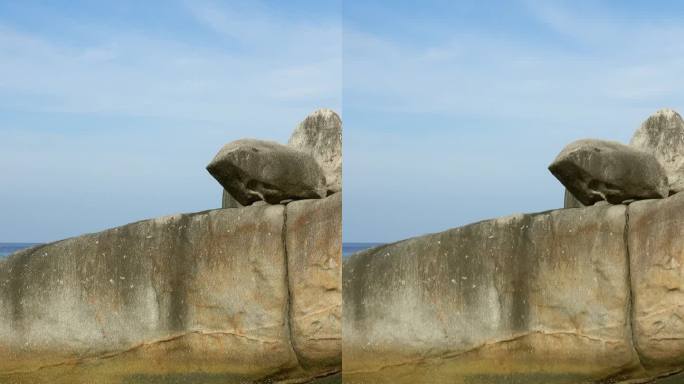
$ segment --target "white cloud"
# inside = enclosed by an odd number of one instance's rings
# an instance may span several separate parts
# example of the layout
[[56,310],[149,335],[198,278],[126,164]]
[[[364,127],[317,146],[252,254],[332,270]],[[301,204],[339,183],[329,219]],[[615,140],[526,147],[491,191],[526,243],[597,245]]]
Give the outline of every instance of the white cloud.
[[[230,123],[248,115],[261,115],[266,111],[287,121],[322,105],[339,108],[341,101],[341,25],[334,20],[291,20],[283,15],[261,13],[259,8],[242,9],[238,14],[227,7],[201,6],[193,2],[192,13],[201,26],[219,32],[218,39],[224,41],[229,48],[216,44],[195,45],[190,41],[158,36],[140,31],[108,31],[104,28],[91,31],[94,42],[74,44],[54,38],[0,26],[0,99],[4,105],[18,110],[108,114],[191,119],[203,121]],[[230,39],[236,39],[242,46],[230,47]]]
[[[380,37],[364,31],[345,30],[345,95],[367,95],[377,101],[370,108],[388,111],[404,111],[477,116],[491,115],[493,111],[502,116],[525,118],[577,114],[589,116],[600,112],[599,106],[628,101],[643,102],[646,109],[661,99],[681,95],[684,89],[684,80],[678,73],[684,61],[684,29],[674,24],[614,20],[599,10],[587,11],[591,17],[545,2],[539,2],[530,7],[532,16],[562,36],[560,41],[551,44],[547,38],[528,36],[524,39],[497,34],[474,34],[455,28],[440,41],[430,41],[422,46]],[[367,104],[362,98],[345,96],[345,102]]]
[[422,26],[433,39],[418,43],[401,39],[404,34],[384,31],[384,35],[344,27],[344,102],[347,113],[345,145],[345,241],[390,241],[522,211],[526,212],[557,208],[562,204],[562,187],[546,168],[563,146],[578,138],[591,137],[627,141],[640,123],[652,112],[665,106],[684,109],[684,79],[679,75],[684,64],[684,28],[667,20],[623,17],[617,11],[568,7],[546,2],[530,3],[528,19],[515,21],[525,25],[525,30],[479,30],[464,28],[456,22],[447,30],[427,24]]
[[[76,27],[80,39],[21,29],[0,18],[0,161],[0,211],[4,225],[0,224],[0,241],[51,241],[155,216],[214,208],[220,205],[221,188],[203,168],[224,142],[246,137],[285,141],[300,120],[314,109],[320,107],[341,108],[341,21],[330,14],[326,20],[296,19],[250,3],[236,11],[223,5],[188,12],[185,20],[175,22],[188,29],[162,35],[156,28],[112,28],[95,20],[87,20]],[[187,6],[201,7],[197,1]]]

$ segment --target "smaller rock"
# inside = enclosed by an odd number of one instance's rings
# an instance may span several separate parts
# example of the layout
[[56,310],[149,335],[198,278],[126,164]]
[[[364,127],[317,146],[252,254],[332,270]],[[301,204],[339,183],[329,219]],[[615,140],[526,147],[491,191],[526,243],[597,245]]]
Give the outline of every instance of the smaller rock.
[[668,196],[667,178],[663,168],[652,154],[615,142],[589,139],[574,142],[565,147],[549,167],[552,173],[583,205],[592,205],[599,201],[605,200],[612,204],[618,204],[630,200],[637,200],[653,198],[660,198]]
[[565,191],[564,198],[564,208],[580,208],[585,206],[578,200],[566,189]]
[[270,204],[278,204],[283,201],[326,197],[325,177],[322,169],[311,155],[277,143],[273,142],[250,139],[243,139],[226,144],[219,152],[207,167],[208,171],[226,190],[239,203],[246,206],[258,201],[265,201]]
[[222,208],[241,208],[242,206],[236,199],[231,196],[229,192],[224,189],[223,191],[222,200]]
[[292,147],[310,154],[316,159],[323,169],[326,177],[326,187],[329,194],[341,191],[342,185],[342,123],[340,117],[333,111],[329,109],[320,109],[313,112],[302,121],[295,130],[287,143]]
[[680,115],[675,111],[671,109],[662,109],[649,117],[640,127],[635,133],[631,140],[630,144],[634,147],[650,153],[654,155],[664,168],[668,177],[669,188],[672,194],[684,190],[684,121]]

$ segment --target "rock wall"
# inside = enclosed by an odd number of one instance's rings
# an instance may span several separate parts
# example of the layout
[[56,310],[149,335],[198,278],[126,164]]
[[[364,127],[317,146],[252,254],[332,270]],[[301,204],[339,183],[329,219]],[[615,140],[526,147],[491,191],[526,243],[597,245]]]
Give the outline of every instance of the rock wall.
[[681,293],[684,283],[684,236],[684,194],[661,200],[648,200],[629,205],[605,205],[500,218],[384,246],[353,255],[343,265],[343,375],[345,383],[423,383],[429,377],[431,383],[603,383],[650,379],[676,372],[684,368],[684,301]]
[[342,193],[337,193],[326,199],[295,202],[288,204],[286,249],[287,253],[291,299],[292,339],[294,349],[298,355],[300,364],[307,368],[341,367],[341,313],[342,309],[341,272],[342,224],[340,218],[340,209],[342,202]]
[[680,193],[667,199],[634,203],[629,206],[628,240],[631,266],[631,275],[634,298],[633,317],[636,346],[643,364],[647,369],[655,371],[684,368],[684,194]]
[[17,253],[0,263],[0,383],[85,383],[97,378],[98,383],[214,382],[229,383],[294,379],[304,381],[338,372],[340,361],[340,275],[331,269],[341,263],[341,238],[338,234],[341,227],[341,197],[337,194],[322,200],[305,200],[287,205],[264,205],[171,216],[139,222],[98,233],[81,236]]

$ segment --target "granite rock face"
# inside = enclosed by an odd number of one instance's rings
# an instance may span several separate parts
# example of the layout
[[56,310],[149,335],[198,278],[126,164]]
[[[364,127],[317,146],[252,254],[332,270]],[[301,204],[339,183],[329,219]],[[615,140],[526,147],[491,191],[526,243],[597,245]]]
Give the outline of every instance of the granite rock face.
[[605,200],[612,204],[619,204],[626,201],[667,197],[668,193],[667,179],[664,169],[653,155],[616,142],[588,139],[574,142],[565,147],[548,168],[554,175],[583,205],[591,205],[599,201]]
[[494,219],[361,252],[351,256],[343,266],[343,375],[346,383],[405,383],[422,382],[483,384],[488,383],[680,383],[684,367],[684,195],[678,194],[664,199],[639,201],[626,205],[599,205]]
[[677,194],[665,200],[636,202],[629,206],[629,245],[631,264],[631,276],[634,295],[634,306],[633,310],[636,345],[644,365],[648,369],[658,371],[684,367],[684,195]]
[[340,117],[333,111],[329,109],[320,109],[307,116],[297,127],[290,138],[288,144],[297,149],[310,154],[317,160],[325,172],[326,178],[326,187],[329,193],[341,191],[342,187],[342,123]]
[[343,265],[343,375],[346,383],[413,383],[430,376],[432,383],[488,383],[509,382],[542,383],[575,383],[619,377],[640,369],[638,357],[632,345],[629,315],[630,304],[627,250],[624,244],[625,206],[604,206],[507,217],[478,223],[377,248],[354,255]]
[[[339,370],[339,344],[311,341],[309,336],[339,337],[339,326],[330,321],[317,323],[318,329],[311,331],[305,320],[335,313],[334,291],[322,298],[319,306],[297,304],[299,299],[320,295],[321,287],[339,287],[339,277],[332,273],[319,273],[316,284],[306,284],[296,268],[289,274],[291,267],[339,257],[337,249],[340,239],[317,236],[322,233],[334,233],[340,225],[339,200],[299,201],[293,213],[298,222],[288,227],[288,205],[266,205],[171,216],[139,222],[97,233],[69,239],[17,253],[0,262],[0,383],[66,383],[91,382],[94,377],[101,383],[201,382],[241,383],[257,380],[277,381],[291,378],[303,381]],[[313,344],[305,365],[300,361],[295,346]],[[322,206],[326,207],[327,220],[319,219]],[[313,246],[305,251],[298,247]]]
[[293,332],[293,346],[298,355],[300,363],[306,368],[329,369],[341,366],[341,320],[342,303],[341,282],[342,226],[341,217],[342,193],[338,193],[321,200],[304,200],[288,204],[286,248],[288,256],[288,273],[291,290],[291,324]]
[[226,144],[206,168],[212,175],[238,203],[244,206],[249,205],[257,201],[265,201],[271,204],[277,204],[284,201],[326,197],[325,176],[322,169],[311,155],[274,142],[249,139],[243,139]]
[[667,174],[669,183],[669,188],[672,193],[684,190],[684,122],[679,114],[673,110],[669,109],[663,109],[648,118],[635,133],[631,140],[630,144],[637,148],[653,154],[663,166]]
[[565,188],[564,197],[564,208],[577,208],[584,207],[584,205],[576,198],[566,189]]

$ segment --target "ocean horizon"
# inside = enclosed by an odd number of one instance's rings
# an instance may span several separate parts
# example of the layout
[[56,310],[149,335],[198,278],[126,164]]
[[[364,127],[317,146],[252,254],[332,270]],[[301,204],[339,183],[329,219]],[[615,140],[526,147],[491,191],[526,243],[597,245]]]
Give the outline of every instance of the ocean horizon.
[[[344,258],[354,253],[370,248],[383,244],[382,243],[362,242],[346,242],[348,243],[343,243],[343,247],[342,252]],[[17,251],[37,245],[39,245],[42,243],[0,243],[0,258],[3,258]]]
[[28,248],[36,245],[40,245],[40,243],[0,243],[0,259],[22,249]]
[[375,247],[383,244],[384,243],[368,242],[348,242],[343,244],[343,249],[342,254],[344,258],[354,253],[359,252],[366,249]]

